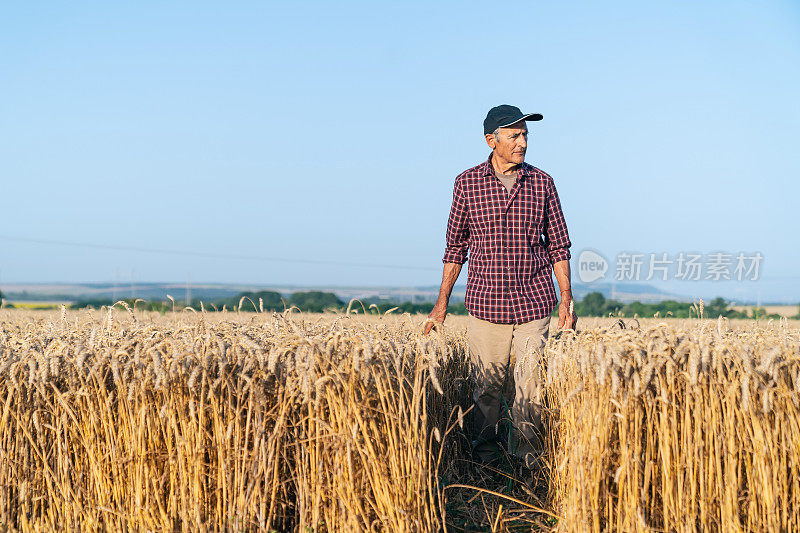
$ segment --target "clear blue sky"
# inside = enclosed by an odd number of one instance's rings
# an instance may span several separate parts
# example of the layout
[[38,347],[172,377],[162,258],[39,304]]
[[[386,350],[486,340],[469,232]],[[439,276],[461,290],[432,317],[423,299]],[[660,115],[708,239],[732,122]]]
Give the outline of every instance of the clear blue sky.
[[[796,2],[723,2],[448,3],[252,2],[21,2],[0,6],[0,177],[1,181],[0,282],[105,281],[134,272],[138,281],[200,281],[313,284],[428,285],[440,282],[445,227],[455,175],[487,157],[481,123],[489,107],[507,102],[546,117],[532,126],[527,161],[553,175],[567,217],[574,253],[590,247],[612,258],[617,252],[758,251],[764,254],[762,296],[787,295],[800,300],[798,198],[800,194],[800,5]],[[8,240],[4,237],[213,253],[232,258],[180,256]],[[247,255],[340,263],[411,266],[417,269],[281,262],[240,258]],[[684,281],[676,290],[689,294],[697,288]]]

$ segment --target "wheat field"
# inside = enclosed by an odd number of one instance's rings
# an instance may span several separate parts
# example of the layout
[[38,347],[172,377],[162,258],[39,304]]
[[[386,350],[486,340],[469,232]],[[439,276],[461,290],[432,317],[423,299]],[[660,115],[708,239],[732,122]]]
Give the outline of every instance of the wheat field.
[[443,329],[422,337],[423,316],[350,314],[176,312],[161,314],[121,308],[89,311],[0,311],[0,521],[10,530],[291,531],[721,531],[800,530],[800,333],[797,322],[639,319],[580,319],[578,333],[552,331],[545,350],[547,450],[541,468],[530,476],[516,468],[487,468],[470,461],[471,395],[465,317],[449,317]]

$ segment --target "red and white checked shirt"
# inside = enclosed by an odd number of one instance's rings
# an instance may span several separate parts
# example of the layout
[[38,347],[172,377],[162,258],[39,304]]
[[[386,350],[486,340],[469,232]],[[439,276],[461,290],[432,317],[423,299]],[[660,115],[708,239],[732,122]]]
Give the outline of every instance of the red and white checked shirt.
[[468,276],[465,303],[467,310],[475,317],[495,323],[517,324],[548,317],[558,302],[552,278],[552,265],[559,261],[570,259],[570,239],[553,178],[539,169],[524,162],[510,194],[494,173],[490,155],[487,161],[465,171],[456,177],[446,235],[446,246],[443,262],[463,264],[469,252]]

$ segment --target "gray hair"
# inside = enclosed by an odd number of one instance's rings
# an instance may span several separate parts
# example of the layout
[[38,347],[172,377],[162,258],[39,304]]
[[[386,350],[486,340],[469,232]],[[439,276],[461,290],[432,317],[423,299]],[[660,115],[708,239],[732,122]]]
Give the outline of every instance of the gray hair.
[[[493,137],[494,136],[496,140],[498,135],[500,127],[497,127],[492,133]],[[526,135],[527,133],[527,126],[526,128]]]

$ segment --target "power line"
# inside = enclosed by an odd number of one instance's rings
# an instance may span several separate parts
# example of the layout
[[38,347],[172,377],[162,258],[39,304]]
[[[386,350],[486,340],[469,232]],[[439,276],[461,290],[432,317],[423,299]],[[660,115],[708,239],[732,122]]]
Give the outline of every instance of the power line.
[[101,244],[82,242],[0,235],[0,239],[8,241],[39,244],[78,247],[96,249],[139,252],[168,255],[242,260],[276,262],[300,264],[376,268],[380,269],[438,271],[438,268],[406,265],[393,265],[306,259],[301,259],[265,256],[229,254],[210,252],[203,252],[184,250],[174,250],[144,247]]

